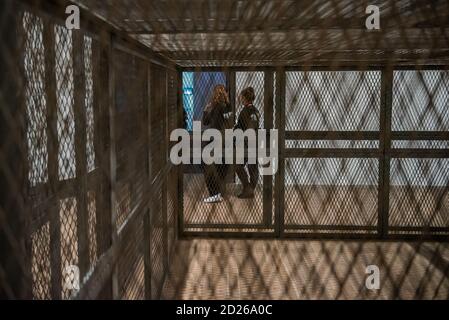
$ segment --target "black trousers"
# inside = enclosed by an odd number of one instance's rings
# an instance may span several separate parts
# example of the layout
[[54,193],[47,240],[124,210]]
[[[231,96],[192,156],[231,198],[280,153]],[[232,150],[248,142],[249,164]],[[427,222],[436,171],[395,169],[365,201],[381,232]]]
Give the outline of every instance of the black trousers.
[[[245,189],[250,188],[253,192],[255,188],[256,188],[258,180],[259,174],[258,164],[248,164],[248,160],[246,159],[245,158],[245,163],[236,165],[236,173],[242,184]],[[245,167],[247,167],[247,171],[246,172]]]
[[225,194],[226,177],[228,169],[228,165],[224,164],[214,164],[208,165],[204,164],[204,168],[205,180],[210,196],[215,195],[219,193]]

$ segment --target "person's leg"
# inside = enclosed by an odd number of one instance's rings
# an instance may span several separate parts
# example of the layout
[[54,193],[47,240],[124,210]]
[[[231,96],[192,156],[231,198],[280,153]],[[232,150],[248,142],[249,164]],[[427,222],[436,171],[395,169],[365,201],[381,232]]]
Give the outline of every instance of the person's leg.
[[[245,165],[238,165],[236,169],[237,174],[242,183],[243,187],[242,191],[238,196],[239,198],[244,199],[252,198],[254,195],[254,190],[251,186],[251,182],[250,178],[247,173],[245,167]],[[249,166],[247,163],[246,165],[248,168],[249,171]],[[257,179],[256,182],[257,184]]]
[[258,164],[248,164],[248,168],[250,180],[249,181],[249,185],[252,191],[254,191],[256,187],[258,182],[259,174]]
[[220,188],[218,175],[217,166],[215,165],[208,165],[204,167],[207,169],[206,170],[205,174],[206,184],[209,191],[210,196],[205,198],[204,201],[206,203],[215,203],[223,201],[223,199],[220,193]]
[[238,177],[243,187],[243,189],[247,188],[249,185],[249,179],[247,173],[245,169],[245,164],[239,164],[235,166],[235,170]]
[[216,195],[219,193],[217,185],[216,173],[216,169],[214,165],[204,165],[205,173],[205,180],[207,188],[209,192],[209,195],[212,196]]
[[222,194],[223,196],[226,192],[226,180],[228,169],[228,165],[226,164],[221,164],[216,166],[218,166],[219,173],[218,171],[219,181],[220,191]]

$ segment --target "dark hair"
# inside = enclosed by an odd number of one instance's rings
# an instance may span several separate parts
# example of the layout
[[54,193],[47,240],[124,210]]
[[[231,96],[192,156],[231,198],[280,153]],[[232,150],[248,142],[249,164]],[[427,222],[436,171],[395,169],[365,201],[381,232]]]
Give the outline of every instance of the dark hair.
[[248,87],[242,90],[240,95],[248,102],[251,103],[255,100],[255,93],[253,87]]

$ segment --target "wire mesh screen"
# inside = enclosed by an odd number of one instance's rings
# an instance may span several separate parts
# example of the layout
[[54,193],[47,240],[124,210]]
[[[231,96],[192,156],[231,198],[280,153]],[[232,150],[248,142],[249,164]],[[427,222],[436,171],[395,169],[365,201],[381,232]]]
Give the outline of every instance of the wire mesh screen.
[[349,71],[327,72],[286,72],[286,119],[285,130],[312,131],[379,131],[380,117],[380,72],[376,71],[361,72]]
[[448,196],[447,192],[448,184],[448,159],[415,159],[393,159],[391,165],[391,177],[390,204],[391,208],[390,221],[390,225],[396,227],[407,227],[414,227],[418,227],[417,232],[421,228],[421,232],[429,232],[433,229],[436,233],[440,227],[440,232],[447,233],[448,221]]
[[442,70],[425,70],[421,71],[407,70],[394,71],[393,78],[392,126],[394,131],[448,131],[449,117],[449,112],[447,106],[448,99],[447,92],[449,85],[449,75],[448,71]]
[[29,180],[33,186],[38,184],[47,182],[48,176],[47,165],[48,161],[47,144],[47,138],[46,110],[47,102],[45,96],[45,51],[43,41],[43,22],[41,18],[26,12],[23,17],[24,39],[24,70],[27,81],[25,91],[26,96],[27,114],[29,113],[27,139],[28,137],[29,161],[31,164],[29,171]]
[[297,159],[287,159],[286,164],[285,187],[285,219],[286,229],[296,226],[305,232],[330,232],[347,228],[346,232],[375,232],[377,224],[378,202],[378,178],[379,170],[378,161],[374,159],[330,158],[324,159],[301,158]]
[[[418,150],[403,156],[391,159],[390,215],[391,232],[402,234],[407,231],[411,233],[420,234],[426,233],[447,234],[448,222],[447,190],[448,182],[447,158],[438,156],[437,151],[447,149],[446,140],[438,136],[438,132],[447,132],[449,123],[447,104],[448,100],[447,93],[449,86],[449,79],[448,72],[444,70],[426,70],[422,71],[406,70],[399,70],[393,72],[392,121],[392,127],[397,137],[393,136],[392,147],[398,150]],[[431,158],[415,158],[418,151],[426,153]]]
[[[285,128],[286,132],[297,132],[295,139],[285,140],[286,147],[300,152],[310,152],[315,158],[307,156],[285,160],[284,192],[285,196],[284,212],[286,228],[306,233],[377,233],[379,171],[379,160],[367,158],[351,158],[352,153],[349,149],[370,149],[375,150],[379,148],[379,140],[354,140],[354,133],[360,132],[379,131],[380,125],[381,75],[380,71],[316,71],[306,72],[288,71],[286,75],[286,93]],[[319,153],[325,150],[342,150],[342,157],[338,158]],[[315,139],[306,136],[305,132],[323,132],[324,136]],[[353,132],[352,137],[345,139],[337,138],[338,132]]]
[[[167,160],[168,129],[177,128],[177,74],[173,67],[167,72],[168,65],[156,65],[138,52],[144,49],[115,41],[94,29],[69,30],[60,18],[38,8],[31,9],[26,6],[18,6],[13,12],[17,27],[16,58],[23,86],[20,90],[24,113],[26,156],[27,162],[26,201],[30,215],[26,223],[25,243],[26,251],[24,280],[29,282],[26,297],[36,299],[111,298],[138,299],[159,297],[168,262],[168,257],[175,242],[177,183],[175,170]],[[148,257],[157,252],[163,264],[159,267],[152,266]],[[150,196],[157,187],[159,206],[153,205]],[[1,291],[3,296],[14,298],[14,293]],[[173,116],[168,123],[167,111]],[[164,177],[169,171],[172,179]]]
[[115,81],[116,109],[115,118],[117,167],[116,188],[116,227],[119,235],[123,233],[124,241],[123,252],[117,269],[118,277],[119,295],[127,299],[144,298],[143,243],[143,222],[142,215],[144,210],[143,201],[146,174],[141,174],[147,172],[145,157],[145,145],[146,141],[145,128],[145,101],[147,77],[146,64],[141,59],[129,54],[115,50],[113,56],[116,77]]
[[76,35],[54,21],[27,11],[18,14],[19,30],[23,40],[22,45],[23,52],[21,64],[24,71],[24,101],[26,106],[29,168],[29,202],[33,212],[38,212],[31,225],[32,261],[31,271],[32,277],[33,297],[41,299],[50,298],[70,298],[74,292],[72,287],[66,285],[64,275],[73,272],[79,272],[78,276],[84,276],[90,267],[94,267],[97,257],[97,197],[97,181],[89,178],[86,163],[90,164],[90,170],[94,175],[95,166],[93,92],[93,60],[97,58],[93,53],[94,42],[91,37],[80,33]]

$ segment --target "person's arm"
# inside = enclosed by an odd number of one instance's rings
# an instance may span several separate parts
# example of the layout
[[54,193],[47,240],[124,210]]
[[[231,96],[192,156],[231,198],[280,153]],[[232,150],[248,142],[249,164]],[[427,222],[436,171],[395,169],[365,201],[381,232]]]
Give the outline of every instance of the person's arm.
[[243,119],[244,121],[243,117],[244,118],[245,109],[242,109],[242,110],[239,114],[236,125],[235,124],[234,129],[239,129],[244,130],[244,124]]
[[247,119],[247,129],[251,129],[258,130],[259,128],[260,113],[256,110],[252,110],[254,111],[248,112]]
[[202,120],[204,125],[206,125],[206,126],[210,124],[212,117],[212,105],[210,104],[208,104],[204,110],[203,113],[203,118]]
[[232,108],[230,103],[226,103],[224,106],[224,110],[223,113],[228,113],[232,112]]

